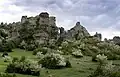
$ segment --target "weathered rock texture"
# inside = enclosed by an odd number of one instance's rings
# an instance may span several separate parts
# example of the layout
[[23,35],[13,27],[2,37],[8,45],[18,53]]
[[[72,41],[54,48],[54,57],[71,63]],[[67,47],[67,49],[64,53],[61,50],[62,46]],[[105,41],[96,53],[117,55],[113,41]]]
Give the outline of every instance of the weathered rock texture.
[[102,40],[102,34],[95,32],[97,33],[93,36],[95,37],[99,40]]
[[32,17],[22,16],[21,21],[19,22],[14,23],[6,24],[1,23],[0,27],[3,28],[7,29],[8,33],[9,31],[9,35],[10,39],[12,37],[16,38],[14,37],[19,37],[23,40],[29,44],[34,42],[33,41],[38,44],[46,44],[50,41],[54,39],[54,40],[58,40],[59,38],[66,39],[76,39],[76,40],[81,38],[85,36],[90,36],[90,35],[86,29],[86,28],[81,25],[80,22],[77,22],[75,26],[69,30],[68,31],[64,31],[66,30],[62,27],[60,27],[60,28],[56,26],[56,17],[52,16],[50,16],[47,12],[43,12],[38,15],[34,17]]
[[112,40],[115,44],[120,45],[120,37],[118,36],[113,37],[113,40]]
[[77,22],[75,26],[69,30],[67,31],[66,36],[67,39],[73,39],[71,38],[79,39],[85,36],[90,36],[90,35],[86,29],[86,28],[81,25],[80,22]]

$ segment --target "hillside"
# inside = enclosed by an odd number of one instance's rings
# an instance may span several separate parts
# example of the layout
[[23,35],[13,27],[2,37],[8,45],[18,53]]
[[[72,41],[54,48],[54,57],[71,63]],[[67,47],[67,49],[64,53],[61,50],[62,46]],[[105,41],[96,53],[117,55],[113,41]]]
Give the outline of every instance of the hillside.
[[[5,77],[27,77],[39,77],[37,76],[44,77],[120,77],[119,70],[120,70],[119,65],[120,67],[119,59],[120,61],[120,50],[119,37],[115,36],[112,40],[106,39],[102,41],[101,42],[102,36],[101,34],[96,32],[95,36],[91,36],[85,27],[79,22],[76,23],[74,27],[67,31],[62,27],[58,27],[56,24],[56,17],[52,16],[49,16],[48,12],[43,12],[33,17],[22,16],[21,20],[20,22],[6,23],[1,23],[0,26],[0,52],[1,56],[0,63],[0,72],[1,72],[0,76]],[[12,72],[13,76],[10,74]]]

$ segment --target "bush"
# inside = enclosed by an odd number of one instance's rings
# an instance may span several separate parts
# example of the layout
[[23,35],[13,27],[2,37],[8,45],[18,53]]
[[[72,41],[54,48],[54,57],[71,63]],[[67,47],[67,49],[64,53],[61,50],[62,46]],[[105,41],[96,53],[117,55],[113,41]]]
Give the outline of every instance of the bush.
[[73,51],[72,55],[77,58],[83,57],[83,53],[82,55],[81,50],[74,49],[74,53]]
[[0,77],[17,77],[15,74],[11,75],[4,73],[0,73]]
[[97,61],[101,62],[100,63],[100,64],[104,64],[107,60],[107,55],[106,57],[103,53],[102,55],[100,54],[96,56]]
[[88,76],[89,77],[120,77],[120,71],[119,73],[120,68],[114,65],[112,65],[112,62],[108,62],[108,63],[103,65],[99,65],[95,71],[93,71],[95,72]]
[[17,47],[13,40],[7,40],[8,44],[10,47],[11,48],[16,48]]
[[11,44],[10,46],[7,42],[6,44],[2,45],[2,52],[12,52]]
[[43,52],[37,52],[36,57],[39,59],[43,58],[45,56],[41,53]]
[[92,60],[93,62],[97,62],[97,58],[95,57],[98,56],[94,54],[93,56],[92,54]]
[[13,59],[9,56],[5,56],[4,58],[3,56],[4,62],[11,62],[12,60]]
[[37,62],[30,60],[26,59],[25,57],[21,57],[21,59],[14,58],[12,62],[7,66],[6,71],[8,73],[17,73],[30,75],[39,76],[40,74],[40,67]]
[[26,46],[26,49],[29,51],[33,51],[36,47],[34,44],[30,44]]
[[92,61],[97,62],[101,62],[99,63],[106,62],[108,58],[106,58],[108,57],[103,54],[99,54],[97,55],[93,55],[92,57]]
[[43,58],[38,62],[43,65],[41,66],[44,67],[51,69],[59,69],[65,67],[70,67],[70,65],[71,67],[70,62],[66,61],[64,57],[62,55],[53,53],[48,53],[50,54],[47,54],[43,57],[45,58]]
[[2,57],[8,56],[8,53],[7,52],[3,52]]
[[49,48],[43,47],[39,47],[41,48],[38,48],[33,51],[33,55],[35,55],[39,52],[40,52],[45,55],[47,53],[48,49]]
[[66,66],[65,67],[71,68],[72,66],[69,60],[66,60]]
[[13,57],[12,63],[13,61],[13,63],[18,61],[19,59],[17,57]]
[[97,56],[99,54],[105,54],[103,55],[107,56],[108,60],[119,60],[120,59],[120,55],[116,54],[111,51],[106,50],[102,50],[98,53],[95,54],[97,55],[93,55],[92,58],[96,58],[94,57]]

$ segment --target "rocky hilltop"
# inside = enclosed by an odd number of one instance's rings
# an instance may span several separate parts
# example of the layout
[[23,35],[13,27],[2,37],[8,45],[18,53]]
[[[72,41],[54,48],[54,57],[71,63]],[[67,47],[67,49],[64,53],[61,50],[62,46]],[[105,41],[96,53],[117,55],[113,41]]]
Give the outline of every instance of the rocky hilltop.
[[[2,23],[0,24],[0,28],[5,30],[8,34],[8,39],[11,40],[19,39],[20,40],[20,44],[17,45],[25,45],[30,47],[30,48],[43,45],[52,45],[56,43],[58,44],[59,43],[65,40],[78,40],[84,37],[86,37],[90,36],[89,32],[86,29],[86,28],[81,25],[80,22],[77,22],[74,27],[69,30],[66,31],[63,27],[58,27],[56,24],[56,17],[52,16],[50,16],[47,12],[43,12],[39,14],[34,17],[30,17],[24,16],[21,17],[21,21],[19,22],[15,22],[7,24],[8,23]],[[99,34],[96,34],[96,37],[101,39],[101,35],[99,38]]]
[[90,35],[86,29],[85,27],[81,26],[80,22],[77,22],[75,26],[69,30],[68,31],[64,31],[66,30],[62,27],[57,27],[56,24],[56,17],[52,16],[48,16],[50,15],[46,12],[43,12],[38,15],[34,17],[32,17],[22,16],[21,21],[19,22],[14,23],[16,22],[14,22],[9,24],[5,24],[1,23],[1,28],[4,28],[9,34],[10,39],[12,37],[16,37],[20,36],[23,39],[25,39],[25,36],[29,37],[29,34],[38,42],[41,44],[44,43],[50,39],[59,39],[61,37],[65,39],[74,39],[74,38],[78,39],[84,36],[90,36]]

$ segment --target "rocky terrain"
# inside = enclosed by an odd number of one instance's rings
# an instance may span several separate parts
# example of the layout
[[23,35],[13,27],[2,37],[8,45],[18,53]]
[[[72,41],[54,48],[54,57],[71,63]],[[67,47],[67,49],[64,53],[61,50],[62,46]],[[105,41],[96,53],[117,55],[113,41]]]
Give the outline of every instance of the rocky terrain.
[[35,43],[39,45],[42,44],[46,44],[50,42],[48,41],[53,41],[51,40],[57,41],[57,40],[62,38],[62,40],[71,39],[79,39],[85,36],[90,36],[89,32],[86,29],[86,28],[81,25],[80,22],[77,22],[74,27],[69,30],[66,31],[63,27],[58,27],[56,24],[56,17],[52,16],[48,16],[50,15],[46,12],[43,12],[38,15],[34,17],[32,17],[22,16],[22,17],[20,22],[15,22],[7,24],[8,23],[1,23],[0,27],[5,30],[8,34],[8,38],[20,38],[22,43],[23,40],[24,42],[29,44],[31,43]]

